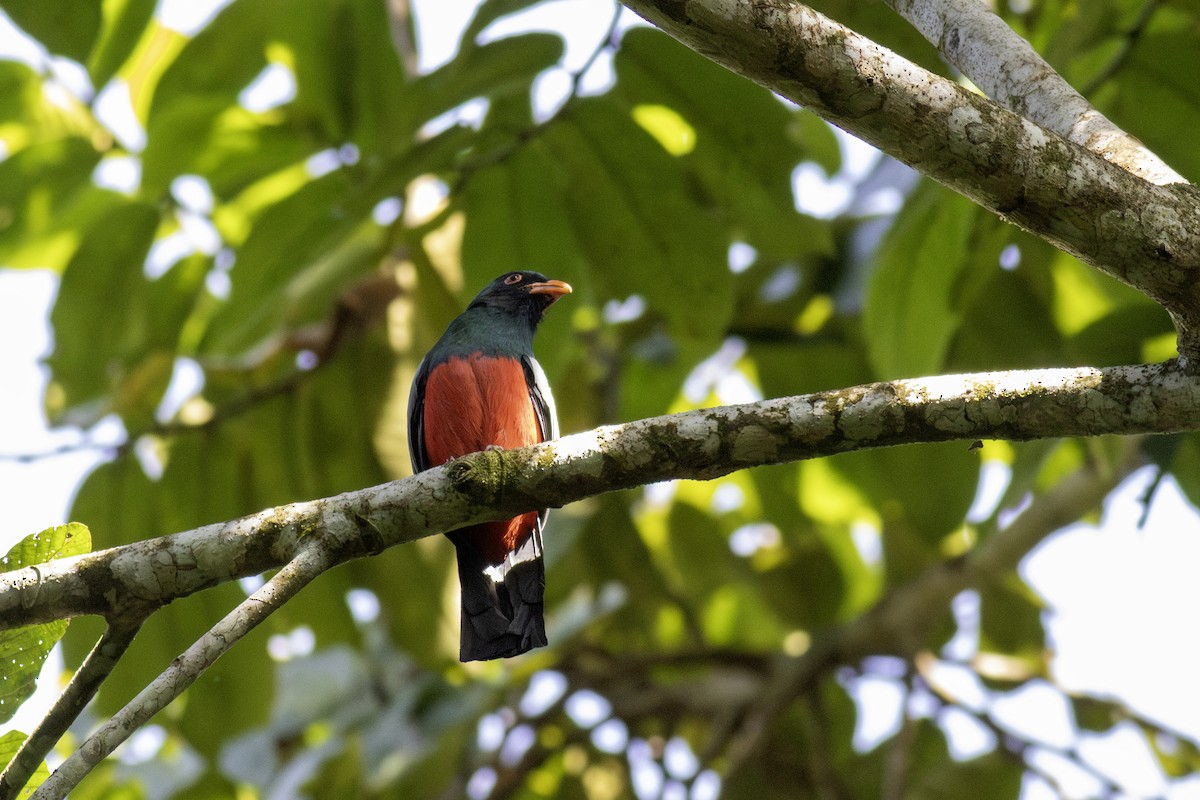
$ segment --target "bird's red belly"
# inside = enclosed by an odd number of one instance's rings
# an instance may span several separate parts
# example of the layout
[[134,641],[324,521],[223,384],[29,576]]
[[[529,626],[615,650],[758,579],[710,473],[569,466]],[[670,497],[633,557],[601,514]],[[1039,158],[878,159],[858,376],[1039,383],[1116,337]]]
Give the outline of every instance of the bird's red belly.
[[[486,356],[477,353],[466,357],[454,357],[433,367],[426,383],[424,401],[424,426],[425,444],[431,465],[440,465],[453,458],[493,446],[512,448],[544,441],[544,436],[533,406],[522,365],[517,359]],[[537,512],[532,512],[509,520],[482,524],[454,533],[455,537],[469,538],[481,554],[493,563],[499,563],[529,535],[537,524]]]

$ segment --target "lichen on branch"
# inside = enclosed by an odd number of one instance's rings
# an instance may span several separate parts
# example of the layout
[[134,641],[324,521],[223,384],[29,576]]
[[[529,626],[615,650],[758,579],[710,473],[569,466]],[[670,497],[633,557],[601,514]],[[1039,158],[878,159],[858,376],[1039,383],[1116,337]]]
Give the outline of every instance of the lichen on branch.
[[139,619],[152,609],[211,586],[277,568],[293,559],[314,535],[323,538],[332,563],[340,563],[430,535],[539,508],[557,507],[599,494],[671,479],[712,479],[737,470],[877,447],[956,440],[1042,438],[1109,434],[1170,433],[1200,429],[1200,381],[1169,363],[1128,367],[1055,369],[948,376],[878,383],[741,405],[704,409],[608,426],[520,449],[478,452],[412,477],[332,497],[280,506],[249,516],[188,531],[0,575],[0,630],[83,614],[99,614],[113,621],[130,614]]

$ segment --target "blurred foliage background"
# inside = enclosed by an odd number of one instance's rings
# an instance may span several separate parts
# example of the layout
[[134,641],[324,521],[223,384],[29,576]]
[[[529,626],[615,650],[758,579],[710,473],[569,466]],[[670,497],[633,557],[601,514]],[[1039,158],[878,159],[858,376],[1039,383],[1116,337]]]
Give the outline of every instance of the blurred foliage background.
[[[4,13],[45,48],[40,65],[0,60],[0,265],[58,272],[46,410],[55,425],[88,427],[118,419],[126,440],[80,487],[72,513],[104,548],[406,475],[404,411],[414,364],[477,289],[502,271],[531,268],[572,283],[576,292],[549,314],[536,343],[567,432],[684,409],[941,372],[1156,361],[1173,355],[1172,325],[1162,308],[894,162],[848,146],[820,119],[719,68],[606,1],[489,0],[481,5],[373,0],[233,0],[193,31],[171,28],[155,0],[63,4],[5,0]],[[457,663],[457,589],[450,546],[440,536],[338,568],[277,613],[157,719],[130,757],[105,763],[74,796],[115,797],[1005,797],[1053,785],[1021,736],[924,680],[929,659],[954,667],[988,698],[1037,684],[1064,705],[1076,732],[1133,723],[1170,778],[1187,778],[1197,766],[1195,741],[1139,717],[1110,697],[1069,695],[1054,686],[1040,599],[1014,575],[974,597],[975,616],[942,611],[916,659],[845,664],[797,695],[778,698],[755,737],[742,724],[772,690],[776,666],[996,529],[1003,512],[1085,464],[1115,458],[1112,443],[1067,440],[969,449],[962,443],[883,450],[603,496],[553,514],[547,541],[549,648],[506,663]],[[1106,113],[1186,175],[1200,178],[1200,94],[1200,5],[1194,0],[1039,0],[999,5],[1004,18]],[[153,616],[90,710],[91,723],[118,708],[252,588],[243,581],[178,602]],[[821,0],[811,5],[937,73],[955,77],[930,46],[881,3]],[[1156,439],[1146,455],[1198,497],[1195,437]],[[874,711],[851,689],[871,674],[895,679],[910,702]],[[984,465],[1011,480],[1004,498],[969,515]],[[970,720],[986,742],[965,756],[947,737],[949,710]],[[79,619],[65,638],[67,666],[78,664],[102,628]],[[866,742],[861,727],[874,713],[886,732]],[[439,58],[434,32],[458,41]]]

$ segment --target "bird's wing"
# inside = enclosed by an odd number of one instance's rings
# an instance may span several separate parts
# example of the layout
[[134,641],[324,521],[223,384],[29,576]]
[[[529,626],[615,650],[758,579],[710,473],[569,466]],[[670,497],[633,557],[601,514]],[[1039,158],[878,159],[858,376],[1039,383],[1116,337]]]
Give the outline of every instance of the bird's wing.
[[410,391],[408,406],[408,435],[410,459],[414,473],[423,471],[431,467],[424,437],[424,402],[425,388],[429,373],[427,356],[418,365]]
[[545,440],[553,439],[558,437],[558,425],[554,399],[544,372],[534,357],[530,355],[524,355],[521,359],[535,412]]
[[[545,440],[557,438],[559,433],[555,402],[546,376],[540,365],[532,355],[524,355],[521,360],[535,413]],[[547,521],[549,509],[541,510],[538,519],[538,530],[534,531],[535,546],[540,555],[541,548],[541,532]]]

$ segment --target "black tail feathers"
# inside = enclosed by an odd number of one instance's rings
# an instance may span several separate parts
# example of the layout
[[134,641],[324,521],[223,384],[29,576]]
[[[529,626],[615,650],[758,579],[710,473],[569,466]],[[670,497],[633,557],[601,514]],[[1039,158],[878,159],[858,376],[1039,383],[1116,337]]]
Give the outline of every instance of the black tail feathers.
[[545,578],[540,530],[534,530],[527,540],[500,565],[490,565],[467,539],[455,539],[462,602],[460,632],[460,661],[487,660],[514,656],[547,644],[543,614]]

